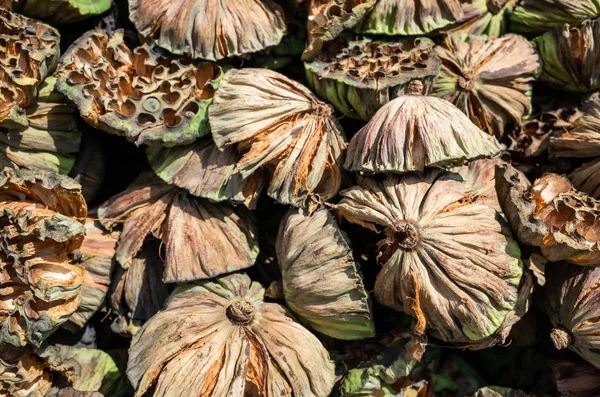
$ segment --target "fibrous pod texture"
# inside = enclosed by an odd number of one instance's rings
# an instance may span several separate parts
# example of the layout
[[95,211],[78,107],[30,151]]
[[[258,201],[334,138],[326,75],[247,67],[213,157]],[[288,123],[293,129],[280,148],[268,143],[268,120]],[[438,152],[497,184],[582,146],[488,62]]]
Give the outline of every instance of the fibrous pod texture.
[[597,0],[581,0],[577,1],[565,0],[524,0],[519,2],[514,11],[510,16],[510,27],[512,31],[523,33],[529,33],[540,34],[565,23],[571,24],[574,26],[580,25],[585,19],[594,19],[600,16],[600,2]]
[[551,141],[552,153],[557,157],[595,157],[600,156],[600,97],[594,96],[583,104],[582,109],[582,115],[573,123],[571,127],[562,134]]
[[170,145],[193,142],[196,138],[208,133],[207,110],[222,74],[221,69],[213,63],[195,61],[186,57],[173,56],[146,44],[131,50],[123,40],[123,31],[118,31],[111,35],[102,30],[93,30],[85,34],[72,45],[63,56],[57,72],[58,77],[57,88],[77,105],[83,118],[93,127],[126,137],[129,141],[138,145],[152,142]]

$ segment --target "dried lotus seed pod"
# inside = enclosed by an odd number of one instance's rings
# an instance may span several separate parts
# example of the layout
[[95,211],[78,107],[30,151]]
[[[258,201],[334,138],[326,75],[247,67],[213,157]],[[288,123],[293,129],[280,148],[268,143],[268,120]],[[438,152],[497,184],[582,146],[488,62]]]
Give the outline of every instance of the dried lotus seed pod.
[[0,121],[0,167],[13,166],[24,168],[44,169],[62,174],[67,174],[73,169],[80,147],[82,135],[77,127],[75,119],[75,109],[73,105],[68,103],[55,89],[56,78],[51,76],[45,79],[38,87],[38,95],[35,102],[24,109],[24,123],[17,123],[11,120]]
[[316,56],[320,54],[324,44],[334,39],[344,31],[354,28],[372,8],[377,0],[311,0],[309,5],[308,28],[308,42],[307,47],[302,56],[302,60],[307,61],[312,61]]
[[596,96],[590,99],[583,104],[582,109],[583,114],[579,117],[565,133],[551,141],[552,154],[557,157],[593,157],[600,156],[600,97]]
[[358,28],[359,33],[411,36],[426,34],[459,22],[463,22],[485,13],[487,9],[486,0],[378,0],[375,6]]
[[216,93],[214,102],[209,109],[210,128],[216,145],[222,150],[233,145],[243,154],[236,167],[244,179],[264,168],[271,174],[267,189],[268,195],[281,203],[301,207],[306,205],[314,197],[326,200],[335,196],[340,188],[342,180],[341,162],[346,143],[344,134],[334,115],[331,106],[319,100],[304,86],[278,73],[269,70],[248,68],[239,70],[231,69],[225,74]]
[[0,346],[0,396],[5,397],[43,397],[48,395],[53,389],[52,385],[55,374],[45,360],[37,355],[28,347],[22,348],[17,348],[10,346]]
[[[425,352],[426,341],[424,337],[411,334],[401,334],[393,339],[388,345],[384,347],[382,352],[368,361],[359,363],[357,368],[350,369],[345,375],[340,386],[340,394],[344,397],[375,396],[388,396],[387,392],[403,392],[416,384],[409,383],[408,387],[401,381],[409,376],[416,364],[418,364]],[[406,396],[424,397],[428,394],[414,393],[407,393]],[[399,382],[402,390],[397,390]],[[419,384],[417,392],[422,388]],[[393,397],[397,394],[388,394]],[[404,397],[405,394],[398,394]]]
[[483,159],[475,161],[461,167],[456,167],[451,171],[458,173],[469,186],[473,193],[477,196],[479,201],[494,209],[500,213],[502,212],[496,192],[495,179],[496,165],[505,163],[502,159],[498,158],[492,159]]
[[532,281],[523,277],[520,249],[512,238],[505,222],[494,209],[482,203],[468,184],[458,174],[432,169],[421,174],[391,175],[384,177],[359,177],[359,185],[341,192],[342,199],[337,208],[340,216],[373,231],[384,233],[385,237],[379,244],[378,261],[383,267],[377,277],[374,291],[376,299],[384,305],[407,313],[416,318],[415,333],[422,334],[427,330],[435,337],[471,349],[481,349],[505,340],[512,326],[525,312]]
[[166,0],[129,0],[129,16],[142,36],[154,38],[159,46],[175,54],[184,54],[192,57],[214,61],[226,58],[250,54],[278,44],[286,31],[284,12],[275,0],[239,0],[231,2],[225,2],[218,0],[184,0],[180,1]]
[[129,337],[137,333],[142,324],[158,312],[163,306],[169,294],[168,286],[162,282],[163,264],[161,259],[157,254],[160,249],[158,241],[150,239],[146,241],[141,249],[127,268],[118,267],[114,273],[110,296],[110,305],[113,313],[117,314],[111,325],[113,332]]
[[600,309],[597,303],[600,298],[598,287],[600,279],[600,267],[582,267],[564,263],[549,263],[546,269],[547,287],[546,310],[554,327],[549,335],[554,346],[558,349],[569,348],[595,367],[600,369],[599,341],[597,336],[599,327]]
[[245,204],[248,208],[254,208],[264,184],[262,173],[255,173],[245,180],[236,169],[236,165],[241,156],[234,147],[229,146],[222,151],[218,149],[211,136],[208,136],[197,140],[193,144],[168,147],[156,145],[149,146],[146,151],[149,162],[155,173],[166,182],[187,190],[193,195],[209,199],[213,201],[231,201]]
[[502,387],[492,386],[488,386],[490,387],[485,387],[480,389],[471,396],[474,397],[533,397],[533,396],[520,390],[518,390]]
[[600,60],[600,20],[587,20],[579,27],[571,27],[567,24],[559,26],[533,40],[540,54],[543,67],[539,79],[542,83],[567,91],[579,93],[587,93],[600,89],[600,69],[596,67]]
[[555,27],[566,23],[577,26],[587,19],[594,19],[600,17],[600,2],[597,0],[580,0],[576,1],[568,0],[521,0],[510,16],[510,29],[515,32],[533,34],[539,35]]
[[600,239],[595,231],[598,226],[600,211],[600,202],[574,189],[566,177],[555,174],[547,174],[536,180],[532,187],[524,174],[509,165],[498,166],[496,177],[496,186],[501,206],[514,231],[522,243],[541,248],[541,253],[550,261],[554,262],[564,260],[582,266],[600,266]]
[[510,34],[498,38],[494,37],[489,38],[448,33],[435,51],[443,63],[430,94],[444,99],[452,103],[468,116],[476,126],[500,139],[504,136],[507,126],[520,124],[531,112],[531,104],[532,84],[540,67],[539,57],[533,46],[522,36]]
[[322,207],[310,214],[304,214],[302,210],[290,209],[281,222],[276,241],[276,247],[278,262],[281,268],[283,293],[287,306],[306,324],[312,329],[334,338],[347,340],[368,338],[376,335],[368,294],[358,273],[358,266],[353,257],[349,241],[339,227],[333,215],[326,208]]
[[42,170],[14,170],[6,167],[0,174],[0,343],[17,346],[31,344],[38,346],[75,312],[80,302],[80,294],[84,279],[84,268],[70,262],[69,254],[81,245],[84,233],[83,221],[88,211],[78,184],[70,178]]
[[[369,122],[351,140],[344,165],[347,170],[364,173],[398,172],[403,173],[414,171],[422,171],[427,167],[447,167],[461,164],[468,160],[497,156],[504,148],[494,137],[488,135],[475,126],[464,113],[448,102],[438,98],[411,94],[400,96],[382,107]],[[408,87],[418,93],[422,86],[417,80]]]
[[596,199],[600,199],[600,157],[590,162],[586,163],[572,171],[568,176],[569,180],[573,184],[574,188]]
[[13,6],[13,10],[32,18],[36,18],[53,25],[59,25],[77,22],[103,13],[110,9],[112,0],[18,0],[17,5]]
[[263,302],[264,289],[244,274],[235,274],[221,278],[180,288],[173,293],[163,310],[151,318],[134,337],[130,348],[127,374],[139,397],[150,391],[147,395],[158,396],[192,395],[241,397],[250,395],[264,397],[268,396],[321,397],[328,396],[335,382],[334,365],[330,360],[328,353],[317,338],[295,321],[286,309],[278,304]]
[[120,236],[115,259],[123,266],[127,268],[140,249],[147,235],[153,235],[163,242],[166,250],[163,280],[167,282],[180,282],[214,277],[247,268],[254,264],[258,251],[255,220],[249,210],[240,206],[234,207],[226,203],[213,203],[208,200],[192,196],[185,190],[169,185],[148,171],[143,174],[123,192],[111,198],[98,209],[98,215],[102,223],[109,230],[122,224],[123,228]]
[[440,61],[433,51],[434,42],[429,39],[422,38],[400,41],[375,41],[369,38],[354,38],[346,35],[331,43],[323,51],[313,62],[305,64],[307,78],[310,85],[318,95],[333,104],[339,112],[354,118],[360,118],[367,121],[384,105],[397,96],[405,94],[411,81],[419,81],[423,83],[424,91],[428,92],[440,66]]
[[81,302],[75,313],[63,325],[63,327],[73,332],[77,331],[84,326],[87,322],[98,310],[103,304],[109,288],[111,271],[119,234],[116,232],[106,232],[97,221],[89,217],[85,223],[85,238],[78,252],[79,257],[78,262],[85,270],[84,280],[81,291]]
[[58,31],[50,26],[32,19],[27,18],[0,8],[0,122],[8,119],[21,124],[28,125],[23,109],[34,103],[37,95],[37,89],[47,76],[51,74],[56,67],[60,54],[60,37]]
[[143,45],[132,50],[124,43],[122,30],[110,35],[104,30],[92,30],[81,37],[68,49],[61,60],[57,73],[58,78],[57,89],[77,105],[84,120],[94,127],[126,138],[137,145],[153,142],[170,145],[188,143],[208,133],[207,110],[222,74],[220,67],[210,62],[198,62],[185,57],[173,56],[148,45]]
[[500,36],[504,35],[508,29],[508,19],[519,0],[488,0],[487,5],[487,12],[470,19],[454,28],[446,29],[448,31],[473,35]]

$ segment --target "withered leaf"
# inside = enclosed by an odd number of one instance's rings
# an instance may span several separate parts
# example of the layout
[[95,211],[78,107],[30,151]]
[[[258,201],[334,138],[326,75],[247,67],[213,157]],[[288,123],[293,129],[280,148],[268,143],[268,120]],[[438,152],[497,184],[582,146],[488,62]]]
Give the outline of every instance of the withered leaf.
[[306,205],[314,196],[326,200],[332,198],[338,191],[342,182],[341,159],[346,146],[344,134],[329,105],[319,100],[304,86],[278,73],[264,69],[230,69],[224,76],[209,112],[210,128],[216,144],[222,151],[233,144],[242,155],[236,166],[243,178],[247,178],[264,167],[271,174],[267,190],[268,195],[282,203],[301,207]]
[[235,274],[211,281],[207,281],[176,290],[162,311],[150,319],[134,337],[129,353],[127,375],[137,391],[136,396],[141,396],[151,389],[154,396],[173,397],[184,395],[204,395],[242,397],[250,395],[264,397],[268,396],[321,397],[328,396],[335,382],[334,365],[330,360],[328,353],[317,338],[294,320],[284,307],[274,303],[263,302],[264,289],[244,274]]
[[505,339],[511,327],[524,313],[525,302],[530,292],[528,283],[522,281],[522,266],[519,247],[513,240],[503,220],[494,209],[477,200],[469,185],[459,175],[438,170],[429,170],[423,173],[402,176],[370,177],[359,177],[359,185],[341,192],[342,200],[337,208],[341,217],[369,229],[385,233],[385,239],[379,243],[380,249],[379,261],[383,267],[376,280],[375,296],[380,303],[398,310],[402,310],[416,318],[415,332],[422,334],[427,329],[433,336],[473,349],[484,348]]
[[240,0],[224,2],[219,0],[185,0],[181,1],[165,0],[129,0],[130,18],[142,36],[155,38],[158,45],[176,54],[185,54],[195,58],[214,60],[249,54],[278,44],[286,30],[284,12],[275,0]]
[[252,215],[245,207],[234,207],[226,203],[214,203],[204,199],[195,197],[182,189],[169,185],[153,174],[149,172],[143,174],[123,192],[113,197],[98,209],[98,214],[104,226],[111,229],[122,223],[123,229],[119,239],[116,255],[117,261],[126,268],[136,255],[148,235],[153,235],[163,241],[166,253],[163,280],[167,282],[178,282],[209,278],[253,266],[258,252],[256,229]]
[[143,143],[154,142],[171,145],[191,142],[197,138],[208,133],[207,110],[222,74],[220,67],[213,63],[194,61],[189,58],[170,55],[148,45],[143,45],[132,50],[124,43],[122,30],[110,35],[105,30],[93,30],[86,33],[69,48],[61,60],[57,73],[58,78],[57,89],[77,104],[83,118],[93,127],[126,137],[129,141],[139,145]]
[[333,215],[326,208],[322,207],[310,214],[305,214],[302,210],[290,209],[281,221],[276,241],[276,247],[278,262],[281,267],[283,293],[287,306],[310,327],[326,335],[339,339],[362,339],[374,336],[375,332],[368,294],[365,289],[358,271],[358,266],[353,257],[349,240],[340,229]]
[[431,94],[450,101],[468,116],[475,125],[500,139],[505,133],[506,127],[510,125],[520,125],[522,119],[528,116],[531,111],[531,98],[532,84],[540,67],[539,57],[533,46],[522,36],[509,34],[498,38],[494,37],[489,38],[448,33],[435,51],[442,60],[442,67],[432,88]]

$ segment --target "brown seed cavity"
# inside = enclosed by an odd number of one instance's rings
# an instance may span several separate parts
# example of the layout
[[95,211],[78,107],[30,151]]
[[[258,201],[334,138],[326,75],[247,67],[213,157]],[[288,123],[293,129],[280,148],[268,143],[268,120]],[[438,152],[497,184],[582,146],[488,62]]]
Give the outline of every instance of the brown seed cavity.
[[226,312],[227,317],[231,320],[232,323],[239,325],[247,325],[253,321],[256,311],[256,307],[250,302],[244,299],[240,300],[237,300],[233,302],[227,307]]
[[419,245],[421,241],[420,233],[418,227],[413,222],[409,221],[400,221],[391,227],[391,231],[393,234],[393,242],[403,249],[408,250],[412,250],[416,249]]

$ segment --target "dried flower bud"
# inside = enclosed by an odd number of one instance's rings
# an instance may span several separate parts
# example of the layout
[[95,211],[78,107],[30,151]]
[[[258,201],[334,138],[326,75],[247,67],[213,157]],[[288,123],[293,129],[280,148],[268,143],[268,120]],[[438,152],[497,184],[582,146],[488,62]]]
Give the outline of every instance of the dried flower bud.
[[162,282],[163,264],[157,253],[160,249],[156,240],[147,240],[142,248],[131,262],[128,268],[117,267],[114,275],[110,296],[110,302],[112,310],[117,316],[111,325],[111,329],[116,333],[127,336],[132,336],[138,331],[142,324],[158,312],[163,306],[169,294],[168,286]]
[[302,60],[307,61],[312,61],[316,56],[320,54],[324,44],[334,39],[338,36],[345,30],[351,29],[361,22],[364,17],[373,7],[377,0],[311,0],[309,5],[308,28],[308,42],[307,47],[302,56]]
[[340,229],[333,215],[326,208],[322,207],[307,216],[300,210],[293,209],[288,211],[280,225],[276,243],[278,262],[281,266],[283,294],[287,305],[291,310],[313,329],[332,337],[346,340],[367,338],[376,335],[371,312],[369,299],[357,270],[358,265],[354,260],[348,239]]
[[87,218],[85,225],[85,238],[79,250],[80,259],[79,264],[84,268],[85,272],[81,293],[81,302],[76,311],[63,326],[73,332],[83,327],[87,322],[97,311],[103,304],[109,288],[111,271],[119,234],[115,232],[110,233],[105,231],[98,222],[93,219]]
[[574,122],[571,128],[559,137],[552,140],[551,145],[553,150],[552,154],[557,157],[593,157],[600,156],[600,96],[594,96],[583,104],[582,109],[583,114]]
[[317,196],[326,201],[336,195],[341,185],[341,158],[346,145],[344,134],[329,105],[320,101],[304,86],[278,73],[264,69],[245,68],[240,70],[232,69],[226,73],[216,93],[214,103],[209,109],[209,116],[211,131],[216,144],[222,150],[233,144],[244,155],[237,163],[237,168],[244,179],[262,168],[267,168],[271,175],[267,191],[269,196],[282,203],[297,206],[305,206],[310,197]]
[[378,0],[375,6],[358,29],[359,33],[394,35],[410,36],[426,34],[458,22],[463,22],[482,14],[487,11],[486,0],[475,0],[469,1],[451,0]]
[[256,173],[245,179],[236,171],[236,164],[241,157],[234,147],[226,147],[222,152],[217,148],[212,138],[208,137],[196,140],[193,144],[176,146],[168,148],[156,145],[149,146],[146,152],[150,164],[157,175],[167,183],[186,189],[193,195],[209,199],[213,201],[223,201],[227,200],[244,204],[250,208],[254,208],[263,186],[263,177],[262,173]]
[[472,397],[534,397],[529,394],[522,391],[503,387],[491,386],[489,387],[485,387],[478,390]]
[[59,33],[52,27],[32,19],[27,18],[4,9],[0,9],[0,104],[0,122],[8,119],[21,124],[28,125],[23,109],[35,102],[38,87],[46,77],[52,73],[58,63],[59,53]]
[[48,77],[38,87],[37,102],[28,106],[25,110],[24,117],[24,123],[18,123],[8,120],[0,123],[0,167],[11,166],[15,165],[22,168],[47,170],[67,175],[73,168],[76,156],[79,151],[82,137],[76,125],[75,118],[75,108],[66,102],[62,96],[54,90],[56,77]]
[[596,49],[600,44],[600,20],[587,20],[579,27],[571,27],[567,24],[561,25],[538,37],[534,41],[539,51],[543,67],[539,80],[549,85],[563,90],[581,93],[591,92],[600,88],[600,70],[596,66],[600,61],[600,51]]
[[0,396],[5,397],[42,397],[52,390],[52,371],[45,362],[28,348],[16,348],[8,346],[0,346]]
[[221,69],[213,63],[192,61],[188,58],[169,55],[147,45],[130,50],[123,40],[123,31],[117,31],[111,36],[104,30],[94,30],[85,34],[72,45],[63,56],[57,72],[58,77],[57,88],[78,106],[82,116],[93,127],[126,137],[129,141],[138,145],[149,142],[172,144],[188,143],[208,133],[207,108],[211,101],[222,74]]
[[453,28],[445,29],[448,31],[473,35],[500,36],[504,35],[508,29],[508,19],[518,1],[519,0],[487,0],[487,12],[470,19]]
[[[494,137],[487,135],[473,124],[461,111],[451,104],[438,98],[415,95],[406,95],[397,98],[382,107],[365,127],[355,135],[350,142],[344,166],[348,170],[362,173],[423,171],[427,167],[445,167],[462,164],[466,160],[473,160],[485,157],[492,157],[500,153],[503,148]],[[411,84],[411,90],[420,86]]]
[[600,239],[595,232],[600,212],[600,202],[580,192],[576,191],[566,177],[555,174],[547,174],[540,178],[531,186],[525,175],[510,166],[503,165],[497,167],[496,184],[499,200],[506,216],[519,239],[523,243],[541,248],[541,252],[548,260],[553,262],[565,260],[578,265],[587,266],[600,266]]
[[243,207],[235,208],[225,203],[213,203],[205,199],[195,197],[183,190],[169,185],[151,173],[144,173],[126,190],[110,199],[98,209],[98,214],[104,226],[111,229],[123,222],[123,227],[116,254],[117,261],[126,268],[140,249],[147,235],[151,234],[162,240],[166,248],[165,267],[163,278],[164,282],[178,282],[209,278],[243,269],[253,265],[258,252],[256,237],[256,227],[251,213]]
[[80,301],[80,294],[84,278],[84,268],[70,263],[69,253],[81,245],[84,233],[82,222],[86,215],[87,209],[78,184],[69,178],[45,171],[14,170],[7,168],[0,174],[0,295],[0,344],[24,345],[28,343],[38,346],[76,311]]
[[[357,368],[349,370],[343,380],[340,387],[341,395],[345,397],[372,396],[378,395],[387,396],[386,392],[400,392],[404,390],[397,390],[397,382],[407,378],[415,366],[421,359],[425,351],[426,343],[425,337],[408,334],[404,334],[394,338],[381,352],[369,361],[360,363]],[[426,397],[427,394],[415,393],[410,395],[417,397]],[[426,392],[426,382],[417,388],[421,389],[423,385]],[[402,384],[400,389],[407,389],[406,385]],[[398,394],[389,394],[394,396]]]
[[426,328],[437,338],[475,349],[487,347],[505,339],[511,327],[524,313],[531,282],[521,282],[522,270],[519,247],[512,239],[504,221],[494,209],[480,202],[475,194],[459,175],[430,169],[425,173],[381,178],[359,177],[359,185],[341,192],[343,199],[337,207],[340,215],[350,221],[372,230],[385,233],[386,238],[379,243],[380,251],[378,258],[383,267],[376,280],[375,296],[380,303],[416,317],[415,333],[423,334]]
[[567,23],[575,26],[580,25],[585,19],[594,19],[600,16],[600,5],[597,0],[580,0],[576,1],[568,0],[521,0],[510,16],[510,27],[512,31],[523,33],[541,34],[557,26]]
[[430,94],[448,100],[466,114],[476,126],[498,138],[502,138],[508,125],[520,125],[523,118],[528,116],[531,110],[531,97],[532,85],[540,65],[538,54],[531,44],[522,36],[509,34],[498,38],[494,37],[488,38],[449,33],[435,50],[442,61],[442,67]]
[[[208,281],[176,290],[162,311],[150,319],[133,339],[129,353],[127,375],[140,397],[150,389],[153,396],[174,395],[206,395],[240,397],[249,395],[266,396],[327,397],[335,382],[334,367],[327,352],[318,339],[293,319],[286,309],[277,304],[263,302],[264,289],[244,274],[235,274],[212,281]],[[179,382],[184,377],[187,381]]]
[[424,84],[424,92],[428,92],[440,66],[440,61],[433,51],[434,42],[429,39],[423,38],[401,41],[374,41],[368,38],[356,38],[345,36],[333,42],[311,63],[305,63],[307,78],[311,86],[319,96],[326,99],[335,106],[337,110],[346,115],[368,121],[385,104],[399,95],[405,94],[411,81],[417,80]]
[[599,343],[597,336],[599,326],[600,309],[597,303],[600,297],[598,287],[600,279],[600,268],[594,267],[582,267],[564,263],[550,263],[546,268],[547,290],[546,310],[554,327],[551,332],[550,339],[557,349],[569,348],[595,367],[600,369]]
[[101,14],[110,9],[112,0],[53,0],[49,1],[45,0],[19,0],[15,10],[16,11],[29,17],[39,19],[54,25],[66,24],[81,21],[90,17]]
[[174,1],[170,0],[159,0],[150,2],[142,0],[129,0],[130,18],[142,36],[154,37],[158,45],[176,54],[183,54],[213,61],[236,56],[240,56],[256,52],[279,43],[286,30],[284,12],[275,0],[240,0],[225,3],[219,0],[209,0],[199,3],[195,0]]

